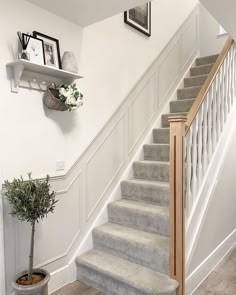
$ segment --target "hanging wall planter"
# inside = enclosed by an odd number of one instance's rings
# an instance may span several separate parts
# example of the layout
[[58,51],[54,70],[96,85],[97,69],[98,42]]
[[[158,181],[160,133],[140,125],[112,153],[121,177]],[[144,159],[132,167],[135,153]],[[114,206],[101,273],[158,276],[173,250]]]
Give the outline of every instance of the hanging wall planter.
[[57,88],[55,84],[50,84],[44,96],[43,101],[48,108],[51,109],[59,111],[65,111],[67,110],[72,111],[78,108],[83,105],[82,98],[83,100],[83,96],[79,89],[77,88],[76,84],[69,85],[67,84],[63,84],[58,87]]
[[68,109],[68,108],[65,104],[65,103],[60,100],[59,95],[59,91],[56,87],[55,84],[50,84],[48,88],[44,95],[44,96],[43,100],[45,105],[50,109],[60,111],[67,111]]

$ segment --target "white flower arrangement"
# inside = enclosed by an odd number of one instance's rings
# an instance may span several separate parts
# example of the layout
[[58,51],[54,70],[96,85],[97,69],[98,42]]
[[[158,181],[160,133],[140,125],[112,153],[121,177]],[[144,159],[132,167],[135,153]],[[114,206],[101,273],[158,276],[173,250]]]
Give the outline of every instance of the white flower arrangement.
[[77,88],[76,84],[69,85],[65,84],[63,84],[58,88],[59,92],[59,98],[68,108],[70,112],[78,108],[83,105],[83,100],[82,102],[83,96],[83,95],[79,89]]

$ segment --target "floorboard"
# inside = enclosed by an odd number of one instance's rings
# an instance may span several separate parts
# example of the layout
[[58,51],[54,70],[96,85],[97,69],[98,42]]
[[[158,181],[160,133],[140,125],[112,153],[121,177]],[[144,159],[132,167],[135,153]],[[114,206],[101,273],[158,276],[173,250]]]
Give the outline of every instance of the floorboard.
[[80,282],[77,281],[65,286],[59,290],[53,293],[52,295],[105,295],[105,294],[99,291],[84,284]]
[[236,247],[234,247],[230,252],[218,265],[215,269],[209,276],[194,293],[193,295],[235,295],[236,293]]

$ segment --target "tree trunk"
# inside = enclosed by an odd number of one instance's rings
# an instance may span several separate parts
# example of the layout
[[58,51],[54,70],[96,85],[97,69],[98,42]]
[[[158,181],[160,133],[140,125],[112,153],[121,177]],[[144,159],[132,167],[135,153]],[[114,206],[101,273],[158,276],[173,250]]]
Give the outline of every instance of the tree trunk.
[[29,264],[28,275],[28,279],[32,285],[33,266],[34,250],[34,244],[35,228],[35,222],[32,223],[31,241],[30,249]]

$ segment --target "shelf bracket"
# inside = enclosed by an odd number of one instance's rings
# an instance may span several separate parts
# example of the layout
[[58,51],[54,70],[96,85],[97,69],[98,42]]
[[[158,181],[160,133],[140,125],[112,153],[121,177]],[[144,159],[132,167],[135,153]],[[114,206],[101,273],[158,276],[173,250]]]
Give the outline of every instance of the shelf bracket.
[[20,64],[18,64],[14,67],[13,68],[13,73],[12,88],[12,92],[17,93],[18,93],[19,89],[19,86],[22,75],[24,71],[24,65]]

